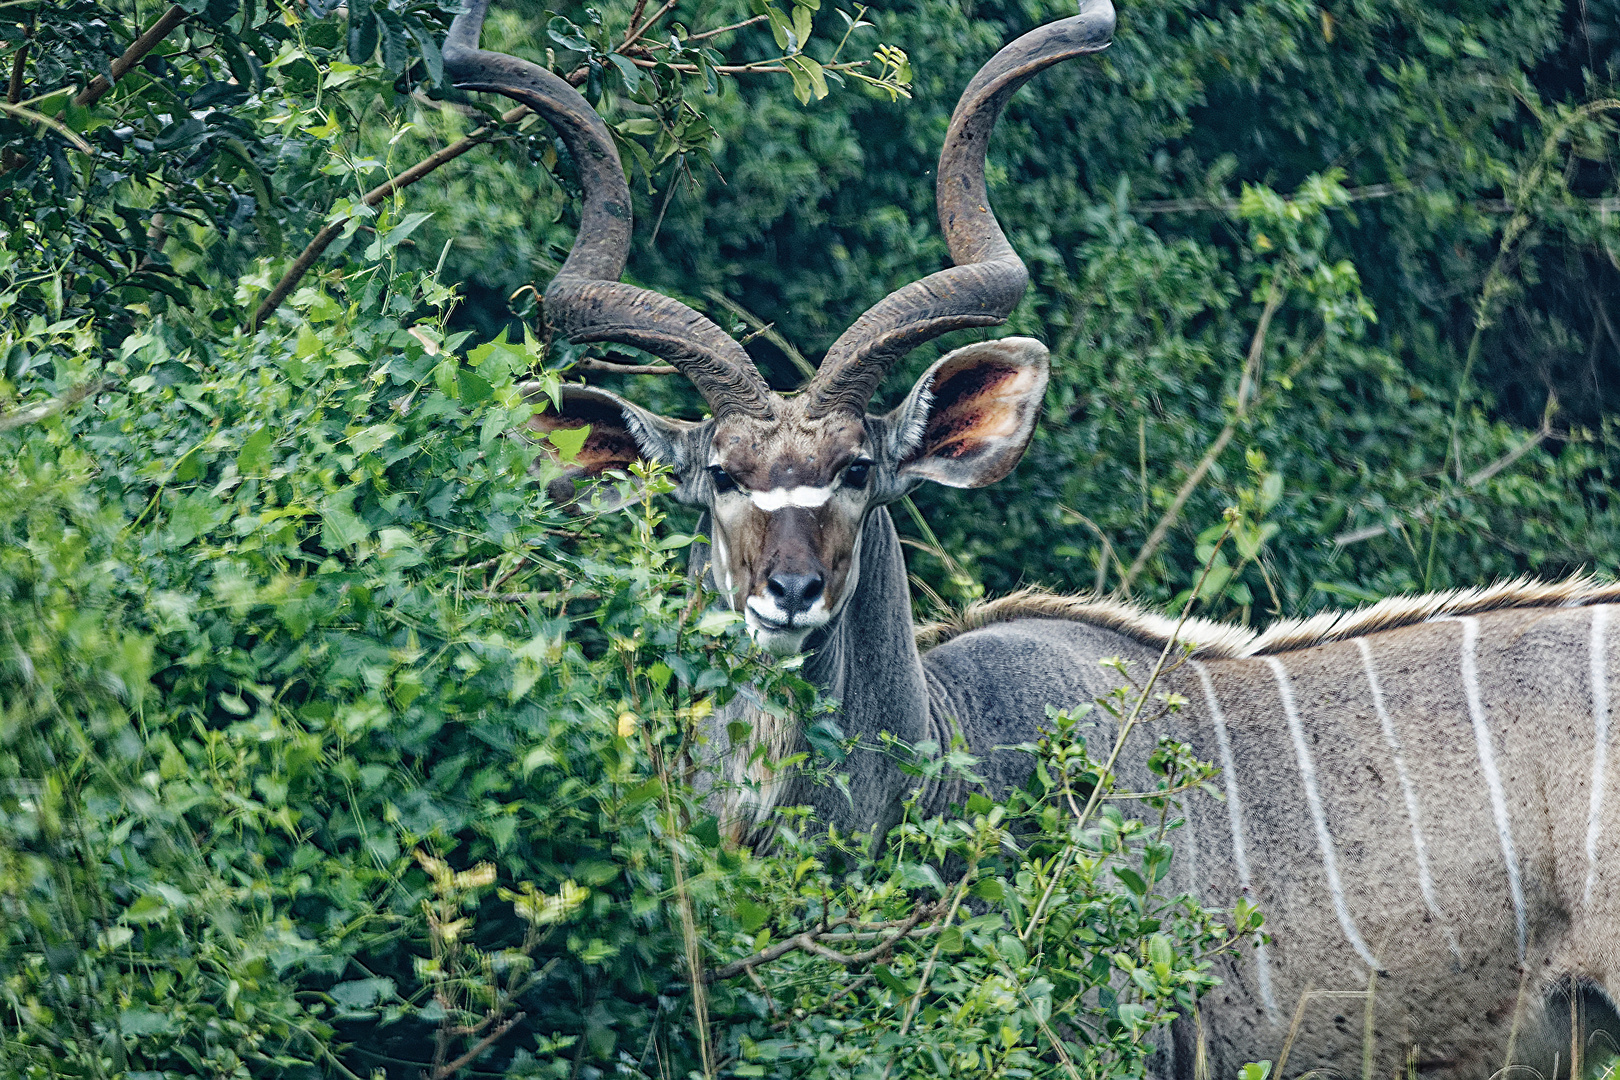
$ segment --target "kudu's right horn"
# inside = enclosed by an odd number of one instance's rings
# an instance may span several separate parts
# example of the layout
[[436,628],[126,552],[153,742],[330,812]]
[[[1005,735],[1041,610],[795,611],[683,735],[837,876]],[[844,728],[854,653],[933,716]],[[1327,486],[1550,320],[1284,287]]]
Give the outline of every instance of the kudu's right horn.
[[1083,0],[1079,15],[1044,25],[1004,47],[977,74],[964,91],[953,114],[939,164],[936,183],[936,209],[955,266],[902,287],[866,311],[831,347],[805,390],[811,417],[840,411],[861,416],[888,369],[918,345],[950,331],[1002,324],[1022,297],[1028,282],[1027,269],[1007,240],[989,205],[985,181],[985,158],[990,134],[1006,103],[1021,86],[1047,67],[1076,56],[1100,51],[1110,44],[1116,16],[1109,0]]
[[620,282],[633,232],[630,195],[616,147],[604,122],[578,91],[553,73],[520,58],[479,49],[479,39],[489,0],[467,0],[467,10],[453,20],[442,49],[445,70],[458,89],[497,92],[532,109],[559,134],[576,165],[584,195],[578,233],[568,258],[543,295],[546,318],[573,343],[616,342],[643,349],[672,363],[697,387],[716,416],[738,412],[767,418],[773,414],[770,391],[742,346],[706,317],[675,299]]

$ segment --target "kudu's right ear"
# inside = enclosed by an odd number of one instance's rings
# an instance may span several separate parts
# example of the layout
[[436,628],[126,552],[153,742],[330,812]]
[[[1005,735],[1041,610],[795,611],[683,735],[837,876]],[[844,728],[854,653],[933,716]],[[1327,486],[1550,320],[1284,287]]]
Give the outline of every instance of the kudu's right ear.
[[1049,376],[1048,349],[1033,338],[1012,337],[971,345],[951,352],[933,365],[920,379],[904,403],[888,417],[899,455],[898,474],[902,480],[924,479],[959,488],[981,487],[1002,479],[1016,466],[1032,437]]
[[541,406],[528,422],[527,429],[539,437],[556,431],[589,426],[590,430],[576,457],[564,465],[565,472],[548,486],[548,496],[561,503],[573,499],[573,479],[593,478],[610,469],[623,470],[639,458],[670,465],[679,472],[683,471],[684,442],[682,436],[697,424],[687,421],[670,419],[654,414],[608,391],[581,385],[564,385],[555,404],[540,383],[527,383],[521,388],[527,400]]

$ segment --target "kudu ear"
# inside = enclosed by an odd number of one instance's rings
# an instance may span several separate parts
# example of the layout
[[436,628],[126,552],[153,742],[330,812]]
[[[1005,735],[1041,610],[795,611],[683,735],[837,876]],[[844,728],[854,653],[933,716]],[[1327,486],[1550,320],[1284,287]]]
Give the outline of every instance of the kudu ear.
[[589,432],[572,462],[564,462],[565,473],[548,485],[548,496],[561,503],[573,499],[573,479],[593,478],[610,469],[623,470],[639,458],[667,464],[681,471],[683,448],[682,437],[695,423],[661,417],[606,391],[588,386],[564,385],[555,405],[540,383],[528,383],[521,388],[527,400],[543,406],[529,420],[527,429],[536,436],[549,436],[552,432],[589,426]]
[[931,367],[920,379],[905,402],[889,416],[890,430],[896,433],[900,478],[930,480],[957,488],[981,487],[1002,479],[1016,466],[1031,439],[1049,376],[1048,349],[1035,339],[1013,337],[971,345],[951,352]]

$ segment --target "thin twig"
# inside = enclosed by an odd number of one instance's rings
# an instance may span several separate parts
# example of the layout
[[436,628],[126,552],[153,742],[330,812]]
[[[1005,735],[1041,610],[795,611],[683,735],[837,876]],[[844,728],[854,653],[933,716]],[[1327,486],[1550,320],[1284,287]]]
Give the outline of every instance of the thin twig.
[[570,370],[606,373],[638,375],[658,375],[677,374],[679,369],[669,364],[626,364],[586,357],[575,361]]
[[[1550,409],[1540,429],[1513,448],[1464,480],[1463,489],[1470,490],[1477,488],[1493,477],[1514,464],[1546,440],[1568,437],[1563,433],[1554,431],[1550,426]],[[1387,534],[1405,520],[1427,522],[1442,503],[1442,499],[1432,499],[1416,509],[1375,526],[1368,526],[1344,532],[1334,537],[1335,550]]]
[[1287,291],[1281,287],[1282,276],[1292,271],[1279,270],[1272,280],[1271,287],[1253,337],[1239,386],[1233,415],[1178,490],[1170,506],[1160,518],[1130,567],[1121,580],[1119,590],[1127,596],[1131,586],[1176,523],[1186,503],[1230,442],[1247,414],[1253,390],[1258,381],[1260,367],[1269,326]]
[[82,108],[92,105],[108,92],[118,80],[132,68],[165,38],[188,14],[182,6],[177,4],[172,6],[145,32],[135,39],[122,55],[112,62],[109,69],[111,78],[99,74],[74,98],[74,104]]
[[[360,201],[363,206],[376,206],[397,192],[415,183],[447,163],[495,137],[503,125],[513,123],[529,112],[525,106],[517,106],[502,115],[500,124],[485,124],[365,194]],[[320,230],[256,309],[245,329],[252,333],[279,307],[318,258],[342,232],[350,217],[345,217],[329,223]]]
[[[1222,546],[1232,533],[1235,522],[1235,512],[1229,510],[1226,524],[1184,606],[1173,633],[1165,643],[1147,683],[1141,690],[1132,710],[1118,731],[1110,754],[1099,773],[1097,782],[1074,828],[1076,834],[1081,830],[1102,799],[1126,739],[1139,720],[1153,688],[1163,673],[1171,651],[1180,642],[1182,629],[1190,616]],[[1072,839],[1065,849],[1047,887],[1019,939],[1028,941],[1039,925],[1040,918],[1076,848]]]
[[471,590],[462,594],[469,597],[504,603],[525,603],[554,600],[561,597],[587,599],[595,598],[593,594],[585,594],[561,592],[498,592],[483,590]]
[[430,1075],[432,1080],[445,1080],[474,1061],[486,1050],[526,1017],[525,1013],[519,1011],[481,1039],[463,1055],[435,1069]]
[[1082,513],[1066,506],[1059,505],[1060,512],[1069,514],[1088,527],[1096,534],[1102,545],[1094,587],[1094,593],[1101,595],[1105,585],[1110,559],[1123,580],[1126,568],[1115,552],[1112,543],[1102,529],[1091,519]]
[[[675,7],[678,0],[668,0],[663,6],[638,27],[628,32],[625,39],[615,51],[622,54],[626,49],[634,45],[642,35],[667,13]],[[638,12],[644,8],[646,0],[638,0]]]
[[[863,932],[832,934],[826,927],[794,935],[742,959],[731,962],[708,973],[707,981],[712,982],[729,979],[797,951],[807,952],[852,968],[863,966],[887,954],[903,939],[925,936],[934,932],[934,927],[917,928],[920,923],[938,918],[941,913],[941,904],[922,905],[909,917],[896,923],[893,933]],[[862,952],[851,954],[839,952],[821,943],[871,939],[879,939],[878,945]]]
[[766,20],[769,16],[763,15],[758,15],[746,20],[694,35],[688,38],[688,42],[708,39],[724,33],[746,27]]
[[744,321],[757,336],[762,336],[784,353],[803,377],[808,378],[815,376],[816,369],[790,341],[774,328],[774,323],[768,323],[716,288],[711,288],[704,291],[707,297]]

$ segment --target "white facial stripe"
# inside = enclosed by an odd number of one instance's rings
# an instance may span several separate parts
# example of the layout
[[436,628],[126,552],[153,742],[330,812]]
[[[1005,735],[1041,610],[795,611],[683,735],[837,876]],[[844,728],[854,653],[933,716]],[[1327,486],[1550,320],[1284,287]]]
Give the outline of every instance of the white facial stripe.
[[767,512],[775,512],[788,507],[815,508],[824,505],[832,496],[833,488],[829,486],[821,487],[798,486],[791,488],[776,488],[766,491],[748,491],[749,498],[758,509]]

